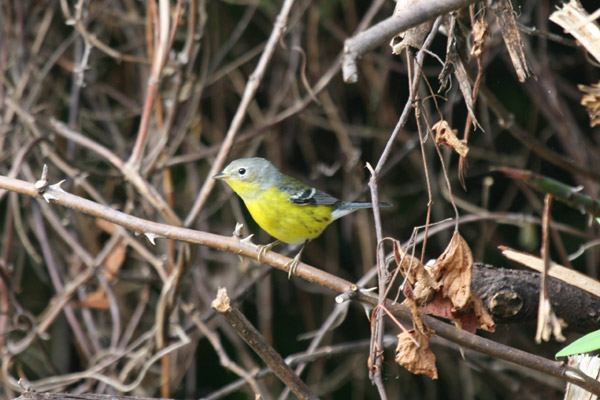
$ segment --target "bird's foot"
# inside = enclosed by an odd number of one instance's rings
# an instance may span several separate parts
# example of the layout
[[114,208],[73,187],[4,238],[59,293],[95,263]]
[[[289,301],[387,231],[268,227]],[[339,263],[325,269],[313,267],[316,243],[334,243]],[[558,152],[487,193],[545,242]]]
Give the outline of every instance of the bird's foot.
[[257,259],[260,263],[262,261],[262,257],[269,251],[278,244],[281,242],[277,240],[267,245],[257,245],[258,250],[258,254]]
[[288,279],[291,279],[291,276],[295,275],[298,266],[300,262],[300,260],[301,252],[299,252],[293,259],[287,262],[284,266],[289,268],[288,273]]

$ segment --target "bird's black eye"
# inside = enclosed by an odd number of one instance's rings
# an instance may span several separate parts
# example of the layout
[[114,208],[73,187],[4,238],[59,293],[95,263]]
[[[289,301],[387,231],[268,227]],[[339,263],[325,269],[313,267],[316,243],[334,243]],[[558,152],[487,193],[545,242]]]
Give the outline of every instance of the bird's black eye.
[[246,170],[245,168],[244,168],[239,168],[238,171],[239,175],[243,176],[244,174],[245,176]]

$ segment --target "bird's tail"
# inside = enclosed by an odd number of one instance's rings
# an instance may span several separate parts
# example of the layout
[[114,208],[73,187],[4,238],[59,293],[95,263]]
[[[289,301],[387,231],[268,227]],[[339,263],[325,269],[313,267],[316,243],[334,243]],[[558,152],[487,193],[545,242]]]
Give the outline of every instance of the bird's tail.
[[[370,208],[374,207],[372,202],[342,202],[338,207],[333,210],[332,215],[332,220],[338,219],[355,211],[359,209]],[[379,202],[379,207],[388,207],[393,206],[389,203],[383,202]]]
[[[372,208],[374,203],[370,202],[345,202],[344,204],[344,208],[358,209],[367,208]],[[379,207],[390,207],[393,205],[392,204],[384,202],[379,202]]]

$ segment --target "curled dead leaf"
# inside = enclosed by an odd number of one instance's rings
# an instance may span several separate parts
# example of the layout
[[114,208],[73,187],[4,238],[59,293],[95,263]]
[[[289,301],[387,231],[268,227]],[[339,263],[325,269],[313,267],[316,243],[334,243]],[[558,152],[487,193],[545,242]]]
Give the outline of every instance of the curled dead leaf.
[[488,34],[488,25],[484,18],[479,18],[475,23],[472,28],[473,42],[473,46],[471,52],[471,54],[478,58],[481,58],[483,51],[484,43],[486,38]]
[[597,83],[591,86],[580,85],[578,86],[579,90],[585,93],[581,99],[581,103],[586,109],[588,113],[590,120],[590,127],[594,127],[600,125],[600,83]]
[[482,300],[474,294],[471,297],[467,306],[461,310],[453,310],[452,304],[448,298],[444,297],[441,293],[437,293],[431,300],[421,305],[419,309],[422,313],[434,315],[453,321],[457,327],[471,333],[475,333],[477,329],[480,329],[492,332],[495,330],[495,323],[491,316],[483,306]]
[[531,73],[529,66],[526,59],[525,52],[515,17],[516,14],[510,0],[497,0],[491,8],[495,15],[503,39],[519,81],[524,82]]
[[[429,335],[412,330],[407,333],[402,333],[398,335],[398,341],[396,349],[395,361],[410,372],[416,374],[424,374],[428,376],[432,379],[438,379],[437,369],[435,365],[436,358],[429,346]],[[417,347],[413,339],[420,345]]]
[[484,307],[481,299],[471,291],[473,257],[469,246],[459,233],[455,232],[450,242],[445,250],[432,265],[426,267],[416,258],[404,252],[401,247],[399,242],[394,242],[394,252],[395,260],[402,274],[406,279],[404,290],[405,299],[403,303],[411,310],[415,326],[423,334],[426,330],[420,313],[430,314],[451,320],[459,327],[473,333],[478,329],[494,331],[495,324],[491,316]]
[[455,231],[451,240],[444,252],[437,259],[432,267],[435,279],[441,284],[442,294],[450,299],[453,305],[454,310],[460,310],[466,306],[471,296],[471,284],[473,261],[472,253],[469,246],[459,233]]
[[432,126],[432,129],[435,133],[435,137],[436,143],[453,149],[462,157],[466,157],[469,151],[467,144],[462,140],[457,137],[458,130],[452,130],[448,122],[444,120],[441,120]]
[[439,289],[440,285],[430,274],[418,258],[404,252],[399,242],[397,240],[394,244],[394,252],[395,260],[402,274],[407,280],[410,283],[414,285],[413,291],[414,299],[418,302],[425,301],[430,295],[432,291],[436,291]]
[[[491,332],[495,331],[495,323],[490,315],[483,305],[483,300],[474,294],[471,299],[473,311],[476,317],[476,321],[479,326],[474,327],[477,329],[482,329]],[[473,328],[472,332],[476,331]]]
[[477,329],[485,330],[491,332],[495,331],[495,323],[491,316],[483,306],[482,300],[478,296],[473,295],[466,309],[453,313],[454,317],[453,321],[457,327],[471,333],[475,333]]
[[440,293],[436,293],[436,294],[426,302],[420,305],[419,310],[424,313],[441,317],[449,320],[455,319],[455,315],[452,310],[452,306],[451,302]]
[[405,299],[402,303],[402,305],[407,306],[411,312],[412,317],[414,326],[419,332],[424,333],[426,332],[426,328],[424,323],[420,312],[416,302],[414,299],[413,289],[410,283],[406,282],[404,287],[403,294],[405,295]]
[[[405,297],[403,304],[410,308],[413,319],[414,325],[420,332],[425,332],[425,327],[418,309],[418,304],[430,295],[431,289],[426,289],[428,283],[436,286],[436,283],[425,269],[421,261],[417,258],[404,252],[399,241],[394,241],[393,247],[395,260],[401,273],[406,279],[403,290]],[[419,285],[418,293],[414,292],[413,285]]]

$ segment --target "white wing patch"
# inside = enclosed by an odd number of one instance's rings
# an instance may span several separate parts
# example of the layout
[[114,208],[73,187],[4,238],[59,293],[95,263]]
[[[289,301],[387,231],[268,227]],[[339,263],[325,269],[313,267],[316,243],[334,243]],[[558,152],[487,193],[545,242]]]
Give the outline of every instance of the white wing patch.
[[311,200],[314,196],[316,192],[316,188],[312,188],[309,190],[305,190],[301,192],[299,192],[291,196],[290,197],[290,201],[297,204],[310,204]]

